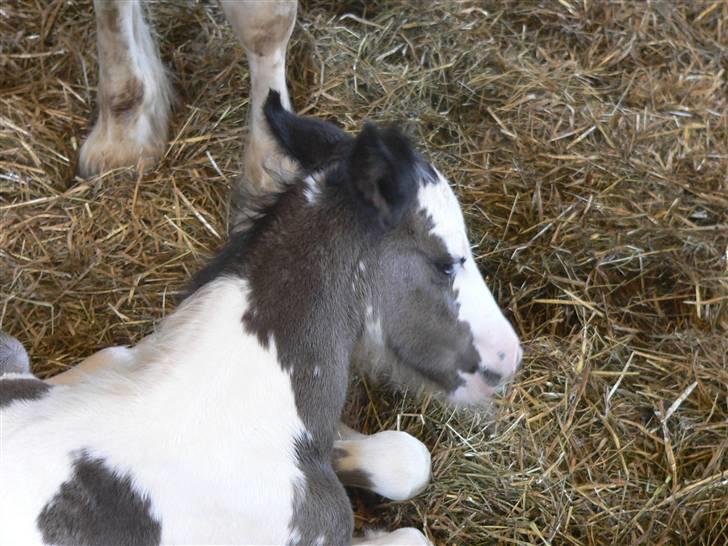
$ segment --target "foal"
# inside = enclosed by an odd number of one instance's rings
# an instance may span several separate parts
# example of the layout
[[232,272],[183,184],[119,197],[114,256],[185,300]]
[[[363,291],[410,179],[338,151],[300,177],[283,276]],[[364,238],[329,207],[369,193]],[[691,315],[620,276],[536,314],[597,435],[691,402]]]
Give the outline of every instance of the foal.
[[[403,433],[386,432],[365,438],[339,425],[351,362],[404,383],[429,386],[458,402],[480,402],[513,373],[521,360],[518,339],[493,300],[472,258],[458,202],[444,178],[417,154],[398,132],[367,125],[355,139],[330,124],[290,114],[283,65],[296,5],[288,5],[288,18],[249,17],[258,27],[237,29],[252,65],[251,132],[244,171],[257,187],[272,187],[277,179],[294,173],[278,193],[235,203],[236,232],[220,255],[195,278],[189,298],[133,349],[111,348],[96,354],[77,371],[50,384],[33,378],[18,345],[0,338],[0,365],[8,367],[0,380],[3,449],[0,464],[0,543],[109,544],[204,543],[307,544],[427,544],[419,530],[405,529],[371,539],[352,539],[352,512],[342,484],[363,485],[392,498],[407,498],[422,489],[429,476],[429,455],[423,445]],[[107,19],[109,30],[127,28],[123,18]],[[260,16],[270,4],[244,5]],[[134,122],[143,110],[113,122]],[[225,3],[229,16],[244,4]],[[126,37],[144,41],[137,28]]]
[[[355,139],[326,122],[294,116],[282,107],[278,94],[272,91],[264,109],[271,135],[287,156],[313,174],[288,186],[246,231],[234,235],[224,250],[193,282],[193,291],[180,308],[162,322],[157,332],[139,342],[123,371],[105,369],[76,384],[50,387],[39,380],[30,400],[11,399],[3,411],[3,459],[0,470],[4,493],[0,501],[0,543],[163,543],[351,544],[353,524],[350,503],[331,461],[347,455],[334,452],[337,427],[346,395],[350,362],[363,347],[403,373],[405,380],[440,388],[455,400],[474,401],[486,395],[503,378],[504,361],[515,368],[519,354],[517,338],[491,298],[471,256],[458,203],[446,180],[395,131],[367,125]],[[406,543],[427,543],[418,530],[404,530]],[[16,373],[0,382],[7,391],[19,379]]]

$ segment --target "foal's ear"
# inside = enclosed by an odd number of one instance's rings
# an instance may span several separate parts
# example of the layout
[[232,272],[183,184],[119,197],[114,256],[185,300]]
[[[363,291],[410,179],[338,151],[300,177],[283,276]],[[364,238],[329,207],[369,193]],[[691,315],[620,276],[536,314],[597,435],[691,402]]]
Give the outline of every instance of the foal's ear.
[[306,170],[313,170],[319,165],[332,157],[336,145],[343,141],[352,139],[346,133],[331,123],[317,119],[299,116],[287,110],[282,106],[279,93],[271,89],[264,105],[263,111],[273,137],[282,148],[286,154],[294,159]]
[[417,188],[416,171],[416,155],[408,139],[394,128],[379,129],[374,124],[366,123],[361,133],[355,138],[348,160],[348,171],[349,183],[355,197],[364,208],[368,216],[381,226],[391,228],[398,224],[403,214],[415,200]]

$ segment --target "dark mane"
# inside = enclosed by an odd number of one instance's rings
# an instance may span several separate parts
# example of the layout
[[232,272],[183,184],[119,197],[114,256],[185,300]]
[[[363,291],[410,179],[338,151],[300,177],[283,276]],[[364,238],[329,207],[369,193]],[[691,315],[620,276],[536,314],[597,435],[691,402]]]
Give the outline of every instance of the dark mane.
[[[183,292],[181,300],[185,299],[200,288],[234,267],[238,273],[243,266],[245,254],[259,235],[267,229],[276,213],[277,209],[285,196],[296,189],[296,182],[282,183],[276,190],[263,193],[250,190],[248,185],[237,194],[244,200],[239,202],[246,204],[238,209],[238,215],[239,221],[230,230],[230,238],[206,265],[194,275]],[[244,193],[247,197],[242,197]]]

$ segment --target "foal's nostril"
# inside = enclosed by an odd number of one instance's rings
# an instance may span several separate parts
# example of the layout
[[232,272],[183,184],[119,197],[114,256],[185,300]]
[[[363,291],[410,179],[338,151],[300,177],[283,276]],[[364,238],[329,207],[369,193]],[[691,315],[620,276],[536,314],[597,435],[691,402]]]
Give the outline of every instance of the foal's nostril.
[[502,380],[502,376],[498,373],[487,369],[485,370],[481,370],[481,374],[486,383],[491,386],[495,387],[499,386]]

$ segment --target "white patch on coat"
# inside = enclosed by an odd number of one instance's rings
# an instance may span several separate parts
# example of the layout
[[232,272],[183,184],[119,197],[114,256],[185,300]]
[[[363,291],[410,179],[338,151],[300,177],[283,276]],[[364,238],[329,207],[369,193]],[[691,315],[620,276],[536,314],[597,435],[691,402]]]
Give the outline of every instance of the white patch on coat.
[[294,527],[291,531],[288,540],[288,544],[295,545],[299,544],[301,540],[301,534],[300,530],[296,527]]
[[307,202],[312,205],[317,202],[321,192],[320,182],[316,173],[304,177],[303,181],[305,185],[304,192],[304,196]]
[[367,305],[365,317],[365,338],[367,342],[381,347],[384,347],[384,334],[381,319],[375,315],[372,305]]
[[289,538],[289,524],[292,516],[295,484],[305,479],[296,463],[294,439],[307,433],[297,413],[291,379],[278,362],[275,343],[263,348],[255,336],[245,334],[240,321],[247,306],[248,285],[240,279],[222,278],[207,285],[161,323],[159,330],[134,348],[136,359],[121,375],[113,369],[101,370],[89,380],[73,385],[59,385],[37,402],[13,405],[2,412],[2,462],[0,466],[0,544],[41,543],[36,524],[37,515],[71,473],[69,454],[83,447],[91,457],[101,457],[114,472],[132,475],[137,492],[151,496],[153,516],[162,522],[163,543],[236,543],[285,544]]
[[[481,369],[493,371],[505,379],[511,377],[517,369],[521,356],[520,343],[515,331],[498,306],[478,269],[469,246],[463,215],[456,196],[445,178],[436,169],[437,179],[434,183],[421,184],[418,194],[419,205],[428,215],[433,223],[431,232],[442,240],[452,258],[464,260],[461,266],[457,267],[453,285],[457,293],[457,301],[459,305],[458,319],[469,325],[474,339],[474,345],[479,354]],[[477,384],[460,386],[458,397],[460,402],[478,402],[468,397],[484,391]],[[466,382],[475,379],[468,376]]]

